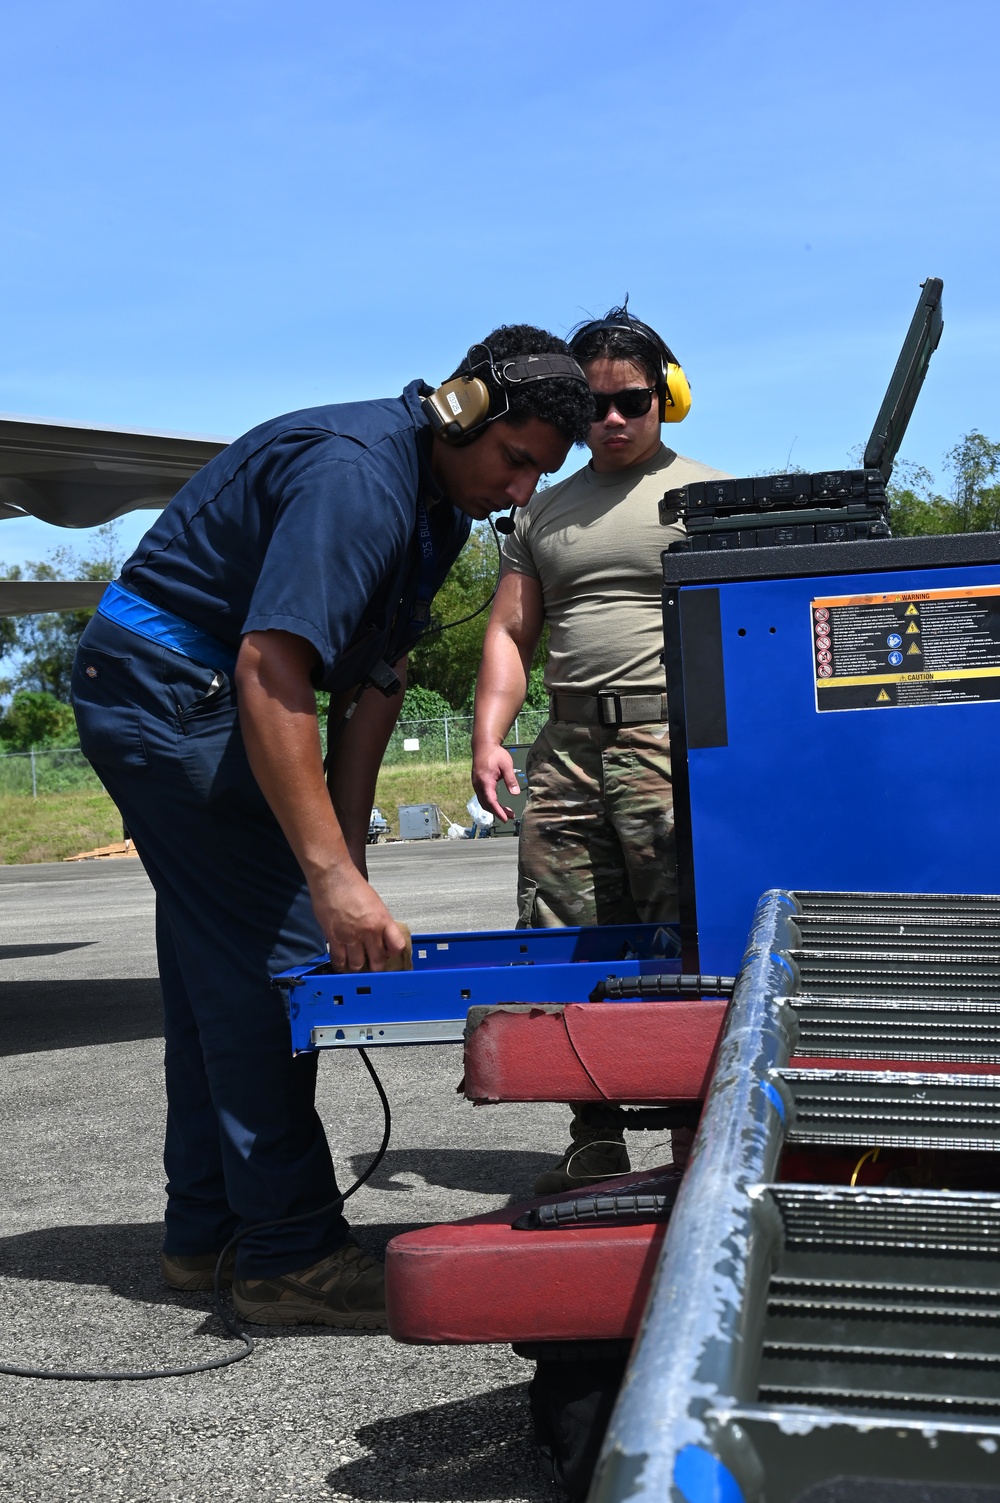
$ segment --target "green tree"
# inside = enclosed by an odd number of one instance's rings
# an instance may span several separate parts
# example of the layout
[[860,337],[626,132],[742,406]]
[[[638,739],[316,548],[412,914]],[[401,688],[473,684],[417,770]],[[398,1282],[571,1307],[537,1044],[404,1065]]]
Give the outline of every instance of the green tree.
[[[476,678],[478,673],[490,606],[498,580],[499,558],[497,544],[488,524],[477,525],[434,601],[432,625],[410,655],[408,683],[412,688],[432,689],[446,701],[449,712],[472,714]],[[541,669],[547,655],[549,632],[546,624],[535,654],[526,705],[540,710],[547,706],[547,696],[541,681]]]
[[952,449],[946,458],[946,467],[953,475],[952,504],[957,523],[955,531],[991,531],[1000,528],[1000,485],[995,482],[1000,463],[1000,443],[993,442],[974,429],[964,436]]
[[896,461],[892,480],[887,488],[892,532],[896,536],[931,535],[955,531],[949,503],[942,497],[935,494],[933,475],[924,467],[905,461]]
[[[69,703],[72,665],[79,639],[93,614],[93,608],[68,612],[37,614],[5,619],[6,631],[0,638],[0,650],[16,661],[11,687],[52,695],[57,700]],[[54,550],[46,561],[0,569],[0,577],[11,579],[48,580],[85,580],[97,582],[115,578],[122,562],[117,525],[112,521],[97,530],[94,552],[82,557],[69,547],[62,546]]]
[[[18,628],[17,617],[0,617],[0,660],[16,652],[18,636]],[[15,580],[21,578],[20,569],[16,566],[0,566],[0,580]],[[0,680],[0,694],[6,693],[10,687],[6,680]]]
[[454,713],[452,706],[436,691],[420,685],[411,685],[408,683],[400,714],[400,720],[439,720]]
[[952,477],[951,496],[943,496],[935,491],[933,477],[925,468],[902,461],[896,463],[892,482],[887,489],[890,506],[890,522],[894,536],[935,535],[966,532],[1000,530],[1000,484],[997,479],[1000,468],[1000,445],[973,429],[961,438],[946,455],[944,463]]
[[[498,567],[498,550],[489,526],[483,524],[475,526],[467,543],[434,601],[432,623],[410,655],[408,682],[411,686],[437,691],[453,710],[463,710],[470,701],[479,665],[491,598],[497,581]],[[478,611],[471,620],[461,620]]]
[[48,692],[18,688],[0,719],[0,748],[5,752],[21,752],[36,748],[46,748],[72,746],[77,744],[77,731],[72,707]]
[[535,657],[535,664],[532,668],[524,704],[525,709],[541,712],[547,712],[549,707],[549,697],[543,681],[544,660],[547,655],[548,631],[547,626]]

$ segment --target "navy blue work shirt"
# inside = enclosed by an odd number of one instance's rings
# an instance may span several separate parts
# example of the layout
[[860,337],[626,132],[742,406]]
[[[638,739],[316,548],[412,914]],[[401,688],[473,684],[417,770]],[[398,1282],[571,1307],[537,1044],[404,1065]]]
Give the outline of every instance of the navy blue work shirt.
[[[311,642],[322,662],[316,685],[337,690],[358,682],[381,656],[401,657],[419,636],[420,625],[398,610],[402,594],[413,595],[419,575],[420,595],[429,599],[442,583],[468,536],[472,522],[441,495],[429,471],[431,430],[419,398],[426,387],[419,380],[408,385],[399,398],[324,406],[280,416],[251,430],[203,467],[170,502],[121,571],[121,584],[236,648],[249,631],[280,629]],[[421,569],[417,537],[418,499],[424,502],[433,542],[433,559]]]

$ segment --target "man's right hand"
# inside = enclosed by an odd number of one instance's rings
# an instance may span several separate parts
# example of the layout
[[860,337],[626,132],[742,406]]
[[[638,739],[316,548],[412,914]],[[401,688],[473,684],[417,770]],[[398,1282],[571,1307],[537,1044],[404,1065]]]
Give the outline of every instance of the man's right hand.
[[375,891],[353,865],[340,865],[329,869],[309,882],[312,905],[318,921],[327,939],[331,964],[336,971],[359,972],[363,970],[383,971],[388,960],[401,956],[406,948],[406,938]]
[[499,803],[497,797],[497,785],[502,781],[510,794],[515,795],[522,791],[518,781],[510,753],[501,745],[495,744],[481,750],[474,749],[473,756],[472,783],[481,804],[503,823],[513,815],[513,809]]
[[505,569],[498,586],[484,640],[483,655],[476,686],[472,755],[472,782],[482,806],[504,823],[514,812],[497,801],[496,788],[501,781],[512,796],[521,791],[510,754],[501,743],[513,724],[527,694],[532,657],[544,626],[543,592],[537,579]]
[[[241,729],[251,768],[303,871],[317,919],[326,938],[332,964],[337,969],[359,972],[367,965],[374,971],[384,970],[387,959],[404,953],[407,941],[383,903],[358,869],[361,830],[367,828],[378,765],[392,723],[368,731],[351,749],[354,780],[342,780],[337,793],[350,818],[351,846],[347,844],[324,777],[312,676],[318,656],[309,642],[285,631],[249,632],[241,645],[236,674]],[[367,718],[361,709],[349,726]],[[343,758],[346,743],[342,737],[337,754]]]

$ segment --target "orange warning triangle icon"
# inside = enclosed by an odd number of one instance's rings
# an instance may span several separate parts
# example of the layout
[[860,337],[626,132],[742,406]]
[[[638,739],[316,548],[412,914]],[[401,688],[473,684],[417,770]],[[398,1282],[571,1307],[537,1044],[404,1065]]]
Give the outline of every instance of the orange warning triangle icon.
[[876,703],[890,703],[890,697],[884,688],[879,693],[876,699]]
[[915,604],[911,603],[907,607],[904,613],[907,616],[919,615],[918,609]]

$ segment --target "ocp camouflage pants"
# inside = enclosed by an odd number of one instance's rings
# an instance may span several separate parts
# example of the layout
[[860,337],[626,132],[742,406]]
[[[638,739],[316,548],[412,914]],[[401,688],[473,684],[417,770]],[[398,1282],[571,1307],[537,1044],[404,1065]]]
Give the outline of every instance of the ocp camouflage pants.
[[532,746],[526,762],[529,794],[519,839],[518,927],[546,927],[677,921],[677,886],[670,756],[667,726],[658,723],[629,727],[602,727],[549,720]]

